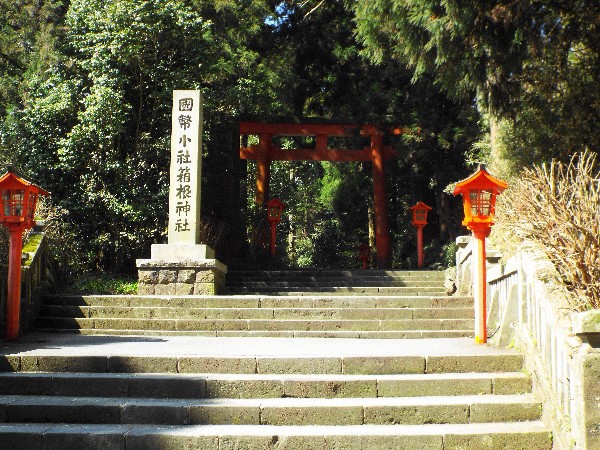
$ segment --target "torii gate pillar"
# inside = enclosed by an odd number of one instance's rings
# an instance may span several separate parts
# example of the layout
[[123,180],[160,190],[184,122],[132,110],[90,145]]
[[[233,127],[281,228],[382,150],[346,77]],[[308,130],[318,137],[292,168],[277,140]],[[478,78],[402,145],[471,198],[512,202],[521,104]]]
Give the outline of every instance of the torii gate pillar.
[[[347,162],[372,162],[376,238],[377,267],[383,269],[391,267],[391,242],[388,215],[388,201],[386,191],[385,160],[395,156],[393,149],[384,147],[383,142],[384,132],[371,125],[329,124],[268,123],[240,122],[240,134],[259,135],[259,145],[240,148],[240,159],[257,160],[256,196],[255,200],[258,205],[264,205],[269,196],[270,166],[271,161],[324,161]],[[328,136],[353,137],[356,130],[363,136],[370,136],[370,145],[358,150],[328,149]],[[287,136],[312,136],[316,138],[315,149],[282,149],[272,143],[273,136]],[[394,130],[395,135],[401,131]]]
[[376,132],[371,135],[371,150],[373,181],[374,204],[375,220],[377,263],[377,268],[391,268],[391,242],[388,217],[388,211],[387,196],[385,182],[385,162],[383,140],[383,133]]
[[271,161],[270,152],[273,135],[268,133],[260,133],[259,138],[257,166],[256,191],[256,196],[255,200],[257,205],[264,206],[266,201],[269,197],[270,171],[270,165]]

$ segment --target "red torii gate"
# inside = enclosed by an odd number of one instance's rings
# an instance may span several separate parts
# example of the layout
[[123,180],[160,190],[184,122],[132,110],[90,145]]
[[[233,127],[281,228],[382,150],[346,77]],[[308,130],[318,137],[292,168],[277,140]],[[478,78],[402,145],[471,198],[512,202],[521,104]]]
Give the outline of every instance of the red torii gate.
[[[391,268],[391,243],[388,219],[388,207],[385,183],[385,161],[395,156],[395,152],[389,147],[384,147],[383,142],[384,132],[372,125],[340,124],[308,124],[240,122],[240,135],[258,135],[259,144],[248,147],[240,147],[240,159],[257,160],[256,203],[262,205],[269,196],[270,166],[271,161],[281,160],[292,161],[372,162],[377,259],[378,268]],[[355,137],[357,130],[361,136],[370,137],[370,146],[357,150],[340,150],[328,148],[328,137]],[[272,141],[274,136],[314,136],[316,141],[315,149],[282,149],[274,146]],[[392,129],[391,134],[402,134],[402,129]]]

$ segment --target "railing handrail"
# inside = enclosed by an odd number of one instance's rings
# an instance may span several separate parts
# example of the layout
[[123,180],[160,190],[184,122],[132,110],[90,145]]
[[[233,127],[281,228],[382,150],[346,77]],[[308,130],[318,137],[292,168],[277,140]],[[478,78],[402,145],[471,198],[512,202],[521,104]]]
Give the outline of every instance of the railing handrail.
[[[569,314],[564,312],[565,300],[549,290],[546,275],[553,269],[553,265],[539,256],[541,252],[537,252],[534,259],[531,245],[527,245],[524,249],[501,264],[488,265],[488,325],[498,324],[499,336],[495,337],[497,345],[506,345],[509,341],[524,350],[527,369],[536,373],[535,379],[546,400],[545,405],[546,413],[551,422],[558,448],[571,448],[572,440],[582,442],[586,440],[581,437],[585,432],[575,411],[578,385],[573,379],[572,360],[581,342],[572,335],[569,325]],[[457,272],[473,270],[469,263],[469,243],[463,238],[462,247],[457,254]],[[473,277],[468,273],[456,273],[457,283],[470,281]],[[457,291],[465,292],[469,287],[457,286]]]

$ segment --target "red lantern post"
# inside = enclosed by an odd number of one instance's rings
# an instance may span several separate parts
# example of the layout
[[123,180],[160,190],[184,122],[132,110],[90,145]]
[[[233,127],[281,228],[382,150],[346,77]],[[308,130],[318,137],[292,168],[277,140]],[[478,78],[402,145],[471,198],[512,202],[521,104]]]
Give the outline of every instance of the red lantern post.
[[49,193],[19,176],[9,167],[7,172],[0,179],[0,223],[7,228],[10,234],[9,260],[6,331],[6,337],[10,340],[16,339],[19,334],[21,283],[21,269],[22,237],[23,231],[31,228],[35,225],[34,214],[39,195],[49,195]]
[[267,219],[271,227],[271,232],[270,253],[273,258],[276,253],[276,228],[277,224],[281,221],[282,214],[285,207],[285,204],[278,199],[274,198],[267,202]]
[[421,201],[415,205],[409,208],[412,212],[412,225],[416,228],[417,232],[417,243],[418,265],[420,269],[423,265],[424,256],[423,253],[423,229],[426,224],[427,226],[427,217],[428,211],[433,209]]
[[485,165],[480,165],[478,171],[465,180],[458,182],[453,192],[454,196],[459,194],[463,195],[464,217],[462,224],[472,231],[474,239],[473,260],[473,290],[475,302],[475,339],[477,343],[487,343],[487,326],[486,322],[487,306],[486,260],[485,239],[490,233],[494,217],[496,198],[509,184],[490,175],[487,171]]
[[359,245],[359,256],[362,261],[362,267],[363,269],[367,269],[367,264],[370,257],[370,247],[367,243],[363,243]]

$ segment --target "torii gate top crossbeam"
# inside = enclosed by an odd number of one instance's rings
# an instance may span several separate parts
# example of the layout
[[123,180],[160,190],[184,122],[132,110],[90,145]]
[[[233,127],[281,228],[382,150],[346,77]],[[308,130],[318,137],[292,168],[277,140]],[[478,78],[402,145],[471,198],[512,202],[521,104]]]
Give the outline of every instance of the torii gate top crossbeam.
[[[327,161],[350,162],[368,162],[372,160],[371,148],[367,147],[360,149],[352,150],[328,149],[328,137],[353,137],[360,136],[369,137],[381,133],[375,126],[369,125],[345,124],[307,124],[240,122],[240,135],[259,135],[263,145],[268,141],[267,147],[268,159],[272,161],[280,160],[293,161]],[[270,140],[275,136],[314,136],[316,141],[315,149],[283,149],[271,145]],[[260,146],[240,147],[240,159],[257,160],[261,157],[258,155],[266,150],[261,150]],[[384,159],[394,158],[395,152],[389,147],[385,147],[384,152]],[[403,130],[393,129],[392,134],[400,134]]]

